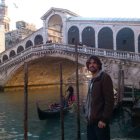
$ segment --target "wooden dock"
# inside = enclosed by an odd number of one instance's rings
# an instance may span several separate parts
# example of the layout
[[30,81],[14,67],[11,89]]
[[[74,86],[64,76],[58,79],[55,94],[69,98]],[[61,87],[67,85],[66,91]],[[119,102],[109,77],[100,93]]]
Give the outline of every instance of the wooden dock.
[[118,110],[120,108],[126,109],[130,109],[132,112],[132,118],[131,116],[132,121],[132,125],[140,125],[140,89],[138,89],[134,88],[134,85],[125,85],[124,82],[124,69],[123,71],[121,67],[120,66],[120,70],[118,72],[118,81],[117,96],[117,104],[114,108],[114,110]]

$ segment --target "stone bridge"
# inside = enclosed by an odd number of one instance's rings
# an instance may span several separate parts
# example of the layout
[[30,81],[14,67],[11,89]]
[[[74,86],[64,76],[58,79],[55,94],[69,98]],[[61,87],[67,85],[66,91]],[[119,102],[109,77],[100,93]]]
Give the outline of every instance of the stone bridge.
[[[59,82],[59,63],[62,63],[63,71],[63,80],[65,80],[69,78],[69,76],[75,72],[75,46],[71,45],[63,44],[57,44],[54,43],[50,44],[45,44],[36,46],[32,46],[11,57],[5,61],[0,62],[0,85],[6,87],[12,87],[23,86],[24,84],[24,71],[23,67],[25,60],[28,64],[29,79],[29,84],[30,86],[34,86],[50,84]],[[125,84],[133,84],[138,87],[139,87],[140,77],[140,70],[139,72],[140,64],[140,54],[138,53],[125,52],[113,50],[101,49],[88,47],[78,46],[78,49],[79,69],[85,66],[87,58],[91,55],[98,55],[101,60],[103,65],[103,69],[111,75],[114,85],[115,86],[117,85],[118,69],[124,69],[125,75]],[[1,53],[1,57],[6,54],[5,53],[9,56],[10,55],[10,51],[6,50],[8,51]]]

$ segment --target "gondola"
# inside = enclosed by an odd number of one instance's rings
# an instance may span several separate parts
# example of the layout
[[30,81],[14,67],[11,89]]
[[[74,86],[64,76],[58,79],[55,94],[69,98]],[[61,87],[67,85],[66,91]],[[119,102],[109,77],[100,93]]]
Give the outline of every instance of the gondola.
[[[56,107],[54,107],[53,111],[52,109],[42,110],[40,109],[38,104],[38,100],[36,98],[36,105],[38,116],[40,120],[44,120],[49,119],[60,116],[60,109],[59,109]],[[71,102],[67,107],[63,108],[63,113],[65,114],[68,110],[72,109],[73,106],[75,101],[71,101]]]

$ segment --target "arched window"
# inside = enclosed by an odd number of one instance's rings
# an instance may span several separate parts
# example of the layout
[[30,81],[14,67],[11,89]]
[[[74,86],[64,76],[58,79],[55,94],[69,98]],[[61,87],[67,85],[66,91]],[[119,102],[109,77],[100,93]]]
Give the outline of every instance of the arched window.
[[12,41],[10,40],[8,44],[9,44],[10,47],[12,45]]
[[44,38],[40,35],[38,35],[36,36],[34,41],[35,45],[38,45],[42,43],[43,39]]
[[98,48],[111,49],[113,50],[113,33],[111,29],[112,28],[106,27],[104,27],[99,31],[98,36]]
[[19,41],[19,39],[16,39],[16,43],[20,42]]
[[12,57],[16,54],[14,50],[11,50],[10,53],[9,57],[11,58]]
[[17,50],[17,53],[19,53],[23,51],[24,50],[23,46],[19,46]]
[[4,61],[8,60],[8,56],[6,55],[3,56],[3,61]]
[[28,40],[26,43],[25,48],[27,48],[33,46],[33,44],[31,40]]
[[95,32],[93,28],[91,27],[88,27],[84,28],[84,29],[82,33],[82,44],[87,46],[94,47],[95,47]]
[[74,44],[75,41],[78,45],[79,43],[79,31],[78,27],[74,26],[73,26],[69,29],[68,34],[68,44]]
[[134,41],[134,33],[132,29],[128,28],[124,28],[122,29],[118,32],[116,40],[117,46],[117,50],[126,51],[135,52]]

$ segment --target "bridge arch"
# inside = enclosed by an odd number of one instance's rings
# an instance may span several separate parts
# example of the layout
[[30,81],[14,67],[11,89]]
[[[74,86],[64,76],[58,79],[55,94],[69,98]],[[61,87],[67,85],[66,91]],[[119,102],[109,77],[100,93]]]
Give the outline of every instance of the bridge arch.
[[29,47],[33,46],[33,44],[31,40],[28,40],[26,43],[25,48],[27,49]]
[[[64,76],[64,80],[68,79],[71,74],[75,72],[75,56],[71,56],[69,55],[66,59],[65,55],[58,56],[56,53],[52,53],[52,55],[50,50],[50,56],[43,57],[40,55],[37,57],[33,59],[27,58],[26,60],[28,64],[28,68],[30,69],[29,73],[29,83],[27,84],[32,85],[47,84],[50,82],[59,82],[59,71],[57,71],[57,68],[59,68],[59,65],[56,65],[60,62],[62,63],[63,67]],[[14,70],[9,73],[4,82],[4,85],[7,86],[11,85],[12,86],[16,86],[16,84],[23,86],[24,82],[18,82],[23,80],[20,80],[24,78],[22,77],[23,71],[23,67],[24,61],[21,61],[19,64],[14,66]],[[82,57],[80,60],[79,58],[79,69],[83,67],[85,64],[85,60],[84,62]],[[11,82],[15,79],[16,79],[16,81],[15,83]],[[50,66],[51,70],[49,68],[46,64],[45,66],[46,63]],[[54,66],[53,68],[54,64],[56,64],[55,67]],[[31,75],[32,78],[30,78]],[[41,80],[36,80],[39,79]],[[59,51],[58,53],[60,53]],[[41,66],[41,70],[40,68]],[[18,76],[17,74],[18,72]],[[55,76],[54,74],[55,72]],[[37,65],[34,65],[35,64]],[[70,69],[72,70],[69,70]],[[41,82],[43,83],[40,83]]]
[[5,54],[3,57],[3,62],[7,60],[8,60],[8,56]]
[[132,29],[127,27],[124,28],[118,31],[120,32],[117,33],[116,40],[117,46],[117,50],[126,51],[135,52],[134,39],[134,33]]
[[87,46],[94,47],[95,47],[95,32],[93,28],[89,26],[87,27],[85,27],[82,32],[82,44]]
[[68,44],[74,44],[74,42],[75,40],[78,45],[79,43],[79,28],[77,26],[73,26],[69,28],[68,33]]
[[15,52],[14,50],[11,50],[9,56],[10,59],[12,57],[17,54]]
[[17,54],[23,51],[24,50],[23,46],[19,46],[17,49]]
[[1,64],[1,60],[0,58],[0,62]]
[[111,28],[109,27],[104,27],[99,31],[98,36],[98,48],[111,49],[113,50],[113,32]]
[[40,43],[41,45],[41,43],[43,40],[43,39],[42,35],[36,35],[36,36],[34,40],[34,44],[37,45]]

